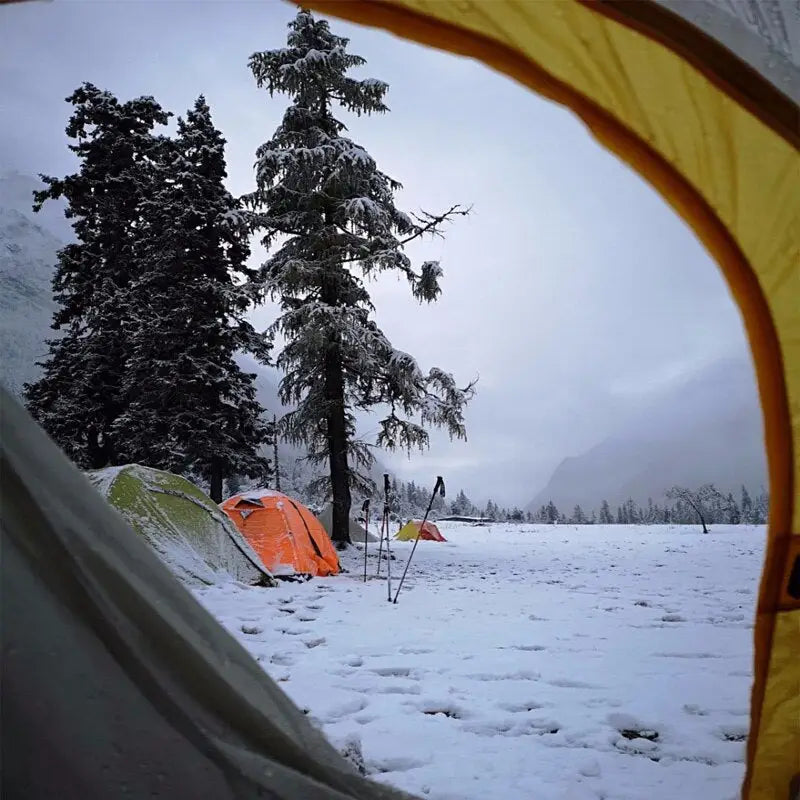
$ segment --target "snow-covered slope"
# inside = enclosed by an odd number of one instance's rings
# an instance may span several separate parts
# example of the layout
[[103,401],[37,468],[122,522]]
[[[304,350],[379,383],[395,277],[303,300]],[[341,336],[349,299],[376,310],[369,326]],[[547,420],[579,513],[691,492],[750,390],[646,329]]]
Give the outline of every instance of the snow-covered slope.
[[551,500],[563,511],[570,511],[576,503],[586,509],[598,509],[604,498],[614,507],[630,497],[645,506],[649,497],[660,503],[667,488],[677,484],[692,487],[712,481],[724,492],[732,491],[737,496],[743,484],[756,491],[767,482],[761,418],[750,365],[743,360],[730,360],[717,363],[678,387],[651,401],[620,430],[583,454],[566,459],[558,466],[546,486],[534,498],[527,508],[534,510]]
[[[371,777],[433,800],[484,800],[490,798],[553,800],[665,800],[686,799],[735,800],[743,776],[751,673],[753,611],[764,541],[763,528],[716,526],[704,537],[697,527],[468,525],[441,523],[447,543],[420,542],[397,606],[387,602],[384,581],[361,582],[363,550],[342,554],[351,573],[263,591],[230,584],[199,590],[197,596],[340,749],[350,754]],[[394,576],[401,571],[413,543],[394,543]]]
[[36,378],[40,371],[35,362],[46,354],[46,340],[56,334],[50,327],[55,306],[52,298],[51,283],[57,252],[63,243],[37,223],[33,215],[0,205],[0,380],[16,395],[22,390],[23,384]]

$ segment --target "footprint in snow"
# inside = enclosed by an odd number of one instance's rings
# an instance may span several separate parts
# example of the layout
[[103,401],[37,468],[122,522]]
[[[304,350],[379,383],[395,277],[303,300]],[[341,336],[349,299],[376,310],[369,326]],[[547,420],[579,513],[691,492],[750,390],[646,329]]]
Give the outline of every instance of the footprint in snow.
[[651,654],[655,657],[689,659],[716,659],[723,658],[723,655],[717,653],[697,652],[658,652]]
[[304,615],[303,616],[299,615],[298,614],[297,619],[300,622],[312,622],[316,620],[316,617],[312,616]]
[[430,716],[442,716],[452,719],[463,719],[471,716],[464,708],[447,700],[438,701],[436,700],[425,700],[418,706],[420,711],[424,714]]
[[425,766],[431,762],[431,759],[426,760],[404,757],[393,757],[375,761],[370,761],[367,766],[370,773],[380,773],[405,772]]
[[666,622],[685,622],[686,620],[682,615],[675,613],[668,613],[661,616],[661,621]]
[[428,648],[406,647],[399,648],[399,653],[404,654],[411,654],[415,655],[420,654],[426,654],[434,652],[432,649]]
[[546,647],[542,645],[532,644],[520,644],[518,645],[501,646],[496,649],[510,649],[519,651],[532,652],[538,652],[546,650]]
[[416,695],[421,694],[421,686],[414,684],[409,686],[404,686],[396,685],[392,686],[378,687],[372,690],[373,693],[382,694],[399,694],[397,695],[406,694],[411,694]]
[[368,706],[368,701],[362,697],[356,697],[341,704],[333,708],[325,715],[319,717],[320,721],[326,724],[330,724],[362,711]]
[[304,640],[302,641],[308,649],[312,649],[322,645],[326,644],[326,637],[320,637]]
[[536,701],[531,700],[526,702],[508,703],[502,703],[498,704],[499,708],[514,713],[524,713],[538,710],[545,707],[545,705]]
[[284,627],[282,628],[277,628],[275,631],[282,634],[294,636],[308,633],[308,631],[304,629],[301,629]]
[[478,673],[467,675],[466,677],[473,680],[490,682],[491,681],[520,680],[528,680],[535,681],[541,679],[541,674],[537,672],[527,670],[523,670],[512,673]]
[[565,678],[558,678],[553,680],[547,681],[549,685],[560,688],[592,689],[599,689],[604,688],[596,684]]
[[414,679],[411,675],[411,669],[407,667],[380,667],[369,670],[373,673],[383,677],[411,677]]
[[241,624],[241,631],[246,634],[251,635],[256,635],[262,633],[264,629],[260,626],[251,624]]
[[743,742],[747,740],[748,734],[748,726],[742,724],[738,725],[732,725],[724,725],[717,729],[716,733],[717,737],[727,742]]
[[560,724],[552,720],[524,720],[510,719],[493,722],[465,723],[462,727],[464,731],[481,736],[492,737],[496,736],[517,737],[536,735],[552,735],[558,733],[560,729]]

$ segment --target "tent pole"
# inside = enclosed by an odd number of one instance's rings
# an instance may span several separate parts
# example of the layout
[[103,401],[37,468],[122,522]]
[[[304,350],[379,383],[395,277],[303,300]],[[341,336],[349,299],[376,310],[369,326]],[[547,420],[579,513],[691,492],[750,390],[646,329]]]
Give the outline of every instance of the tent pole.
[[413,545],[411,553],[408,559],[393,602],[397,604],[399,594],[406,576],[410,564],[426,522],[431,510],[435,497],[439,492],[443,498],[445,495],[445,486],[442,476],[438,476],[426,511],[422,522],[419,527],[418,532]]

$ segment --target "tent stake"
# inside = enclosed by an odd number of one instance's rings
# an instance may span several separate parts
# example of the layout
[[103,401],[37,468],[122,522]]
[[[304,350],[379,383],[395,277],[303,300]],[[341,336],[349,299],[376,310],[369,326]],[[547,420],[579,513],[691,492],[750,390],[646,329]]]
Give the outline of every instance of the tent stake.
[[417,535],[410,555],[408,559],[393,602],[397,604],[399,594],[406,576],[410,564],[419,540],[422,533],[433,504],[435,497],[439,492],[443,498],[445,495],[445,486],[442,476],[438,476],[426,511],[422,522],[419,527]]

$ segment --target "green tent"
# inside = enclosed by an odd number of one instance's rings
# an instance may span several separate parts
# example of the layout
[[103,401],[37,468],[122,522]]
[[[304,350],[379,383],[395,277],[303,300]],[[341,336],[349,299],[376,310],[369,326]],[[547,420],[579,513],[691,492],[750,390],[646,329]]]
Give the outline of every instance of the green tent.
[[89,480],[125,518],[137,533],[141,535],[178,578],[189,584],[226,582],[232,579],[252,584],[261,583],[274,584],[273,579],[247,541],[214,502],[198,488],[181,476],[135,464],[86,473]]
[[218,624],[125,521],[109,506],[21,406],[0,386],[0,505],[3,680],[0,684],[2,711],[2,797],[14,800],[160,797],[199,800],[403,800],[408,795],[365,779],[324,738],[235,639]]

